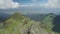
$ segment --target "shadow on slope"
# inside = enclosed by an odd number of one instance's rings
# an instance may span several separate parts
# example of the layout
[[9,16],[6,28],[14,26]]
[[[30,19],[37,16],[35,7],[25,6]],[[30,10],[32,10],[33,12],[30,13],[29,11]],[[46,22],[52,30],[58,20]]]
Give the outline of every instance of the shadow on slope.
[[54,18],[53,23],[55,25],[52,30],[55,32],[56,32],[60,33],[60,15],[58,15]]

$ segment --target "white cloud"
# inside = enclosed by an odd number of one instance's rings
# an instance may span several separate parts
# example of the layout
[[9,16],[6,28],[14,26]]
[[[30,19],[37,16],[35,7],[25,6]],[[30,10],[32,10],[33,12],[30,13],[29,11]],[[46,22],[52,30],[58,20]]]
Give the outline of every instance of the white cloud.
[[60,0],[47,0],[49,1],[43,4],[42,3],[36,4],[35,2],[38,0],[32,0],[34,4],[35,3],[37,7],[38,6],[48,8],[60,8]]
[[14,2],[11,0],[0,0],[0,8],[3,9],[11,8],[15,8],[19,7],[19,3],[15,2]]
[[[48,2],[41,4],[43,3],[36,4],[36,6],[38,6],[48,8],[60,8],[60,0],[48,0]],[[37,0],[32,0],[34,4]]]
[[19,3],[15,2],[14,2],[11,0],[0,0],[0,8],[5,9],[11,8],[24,7],[35,7],[35,6],[48,8],[58,8],[59,7],[60,9],[60,0],[49,0],[47,1],[49,2],[42,4],[41,3],[37,4],[36,3],[37,0],[31,0],[34,2],[32,4],[28,5],[20,5]]
[[30,7],[37,6],[35,4],[32,4],[28,5],[20,5],[20,7]]
[[60,8],[60,0],[48,0],[48,3],[44,4],[43,6],[47,8],[49,7],[50,8]]

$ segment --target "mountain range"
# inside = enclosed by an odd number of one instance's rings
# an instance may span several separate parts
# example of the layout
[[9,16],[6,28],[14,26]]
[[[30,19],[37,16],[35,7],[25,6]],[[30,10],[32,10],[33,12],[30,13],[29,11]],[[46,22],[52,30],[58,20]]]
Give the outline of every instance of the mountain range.
[[0,14],[0,34],[60,34],[60,26],[59,28],[60,24],[60,15],[57,15],[53,13],[47,14],[26,14],[28,15],[25,14],[15,13],[11,15],[9,14]]

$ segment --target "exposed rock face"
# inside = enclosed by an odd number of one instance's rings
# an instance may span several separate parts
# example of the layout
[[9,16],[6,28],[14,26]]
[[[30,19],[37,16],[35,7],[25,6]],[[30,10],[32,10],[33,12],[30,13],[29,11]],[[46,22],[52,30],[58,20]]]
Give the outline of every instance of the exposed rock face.
[[49,34],[49,33],[45,31],[45,30],[40,27],[39,23],[35,23],[37,24],[32,25],[31,30],[30,30],[32,34]]
[[44,28],[43,29],[39,23],[34,23],[36,24],[32,25],[30,32],[30,34],[54,34],[51,32],[52,33],[47,32]]

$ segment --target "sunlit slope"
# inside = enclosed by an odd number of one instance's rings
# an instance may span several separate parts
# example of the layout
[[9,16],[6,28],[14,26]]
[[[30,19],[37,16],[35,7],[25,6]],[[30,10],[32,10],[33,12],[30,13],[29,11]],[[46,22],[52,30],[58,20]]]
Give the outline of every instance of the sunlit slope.
[[55,16],[56,15],[52,16],[54,15],[50,15],[46,17],[45,18],[43,21],[43,22],[36,21],[32,20],[26,16],[22,14],[18,13],[14,13],[14,14],[7,18],[4,23],[1,24],[3,24],[1,29],[0,30],[0,34],[54,34],[54,33],[51,29],[54,25],[53,26],[52,21]]

